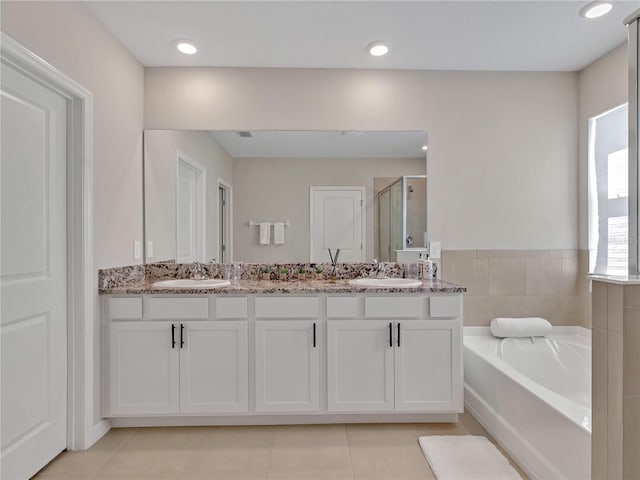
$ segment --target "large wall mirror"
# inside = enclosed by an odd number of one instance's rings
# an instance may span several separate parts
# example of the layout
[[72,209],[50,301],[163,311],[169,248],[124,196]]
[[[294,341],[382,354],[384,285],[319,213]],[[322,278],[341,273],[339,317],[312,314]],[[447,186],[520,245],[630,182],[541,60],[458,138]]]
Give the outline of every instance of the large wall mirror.
[[329,262],[328,248],[341,248],[340,262],[370,261],[375,257],[388,261],[404,260],[405,254],[419,252],[426,244],[427,226],[426,132],[417,131],[233,131],[147,130],[144,134],[145,258],[146,262],[273,262]]

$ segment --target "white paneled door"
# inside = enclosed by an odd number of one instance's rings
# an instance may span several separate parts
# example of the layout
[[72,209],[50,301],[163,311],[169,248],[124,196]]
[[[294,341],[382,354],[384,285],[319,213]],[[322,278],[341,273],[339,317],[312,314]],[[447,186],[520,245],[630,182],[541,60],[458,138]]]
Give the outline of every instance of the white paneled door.
[[339,262],[363,262],[365,255],[365,222],[364,209],[365,187],[311,187],[310,194],[310,209],[311,213],[310,230],[310,262],[330,262],[329,249],[333,250],[340,249]]
[[28,479],[66,447],[67,403],[67,300],[66,209],[67,105],[65,99],[3,63],[1,86],[1,248],[0,281],[2,301],[0,321],[1,353],[1,479]]
[[177,259],[178,263],[188,263],[205,260],[205,243],[204,239],[205,231],[205,187],[206,183],[205,176],[205,168],[178,151],[177,170],[176,201],[176,223]]

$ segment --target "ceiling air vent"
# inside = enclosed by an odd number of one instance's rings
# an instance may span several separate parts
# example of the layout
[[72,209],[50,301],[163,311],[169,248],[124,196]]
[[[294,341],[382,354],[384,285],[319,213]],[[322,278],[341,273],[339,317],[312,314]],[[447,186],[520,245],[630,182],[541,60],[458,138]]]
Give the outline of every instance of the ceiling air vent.
[[246,138],[251,138],[252,136],[251,132],[249,131],[238,131],[238,135],[241,137]]

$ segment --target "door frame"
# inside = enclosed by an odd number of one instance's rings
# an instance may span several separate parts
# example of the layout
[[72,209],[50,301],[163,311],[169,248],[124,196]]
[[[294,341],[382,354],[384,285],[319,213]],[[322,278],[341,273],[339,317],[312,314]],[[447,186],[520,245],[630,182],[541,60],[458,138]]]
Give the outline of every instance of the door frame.
[[180,179],[179,176],[181,163],[196,172],[196,181],[197,213],[198,221],[196,237],[196,262],[207,262],[206,243],[206,171],[205,166],[197,162],[181,151],[177,149],[176,154],[176,194],[175,198],[176,212],[176,217],[175,221],[176,229],[175,235],[176,243],[176,261],[180,263],[178,256],[178,215],[179,207],[178,192]]
[[[226,248],[227,256],[226,263],[230,263],[233,262],[233,192],[232,185],[221,177],[218,177],[218,188],[223,188],[227,192],[226,201],[227,202],[226,209],[227,216],[226,219],[226,239],[227,243]],[[217,234],[217,238],[220,239],[220,219],[218,219],[217,226],[218,230]],[[220,205],[218,205],[218,213],[220,210]],[[220,246],[218,244],[218,250],[220,250]],[[218,259],[219,263],[222,259]],[[218,200],[219,202],[219,195]]]
[[314,251],[315,247],[314,242],[314,193],[318,191],[340,191],[357,190],[361,191],[362,196],[361,215],[362,220],[361,225],[362,252],[363,262],[366,257],[366,210],[365,206],[366,198],[366,186],[310,186],[309,233],[309,242],[310,250],[309,254],[310,262],[313,263],[317,261],[315,258]]
[[93,247],[93,96],[91,92],[1,31],[0,55],[3,62],[67,99],[68,114],[67,125],[67,333],[67,449],[75,450],[88,448],[111,428],[110,422],[103,419],[96,422],[94,418],[100,414],[95,410],[99,395],[94,386],[94,379],[99,366],[94,355],[95,337],[100,334],[100,319],[95,307],[98,297]]

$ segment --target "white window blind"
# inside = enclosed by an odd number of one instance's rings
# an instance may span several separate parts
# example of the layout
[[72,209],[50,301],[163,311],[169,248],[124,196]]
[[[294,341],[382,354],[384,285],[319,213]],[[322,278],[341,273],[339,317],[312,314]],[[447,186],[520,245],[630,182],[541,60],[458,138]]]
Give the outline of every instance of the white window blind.
[[589,190],[589,228],[590,272],[614,275],[626,275],[628,271],[628,104],[622,106],[592,118],[589,123],[589,156],[588,160]]

